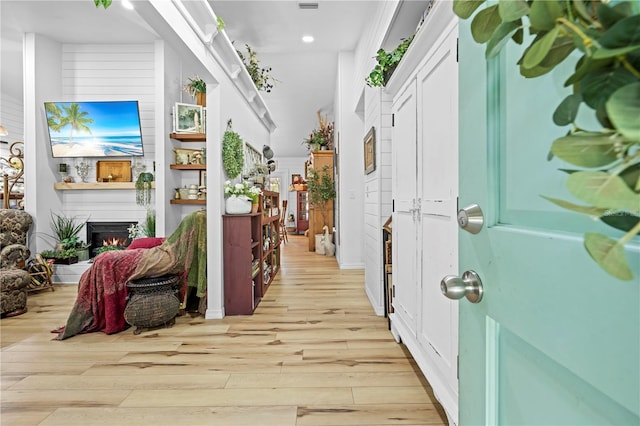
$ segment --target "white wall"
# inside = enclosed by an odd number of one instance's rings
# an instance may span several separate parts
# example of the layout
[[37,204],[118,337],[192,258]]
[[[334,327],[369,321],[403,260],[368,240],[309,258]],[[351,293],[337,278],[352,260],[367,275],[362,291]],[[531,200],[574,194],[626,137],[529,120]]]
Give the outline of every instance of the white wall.
[[340,52],[338,63],[338,80],[336,86],[336,114],[335,121],[337,131],[339,135],[338,148],[338,164],[336,168],[339,185],[338,201],[339,215],[338,236],[336,240],[338,265],[343,269],[361,269],[365,267],[363,253],[365,249],[363,237],[364,233],[363,221],[364,207],[363,184],[364,180],[363,163],[363,123],[361,119],[351,106],[352,91],[360,88],[362,84],[354,84],[350,79],[353,74],[354,61],[352,52]]
[[24,122],[23,115],[23,101],[6,93],[2,93],[0,105],[0,124],[6,128],[10,135],[0,137],[3,141],[7,141],[10,143],[16,141],[23,141]]
[[34,223],[31,229],[29,247],[32,252],[36,253],[49,247],[48,242],[40,238],[44,233],[50,233],[49,221],[51,211],[62,212],[62,195],[53,190],[53,183],[60,178],[51,156],[51,151],[44,112],[43,101],[61,96],[62,69],[61,65],[62,47],[59,43],[36,34],[30,33],[24,35],[24,96],[25,182],[25,210],[32,216]]

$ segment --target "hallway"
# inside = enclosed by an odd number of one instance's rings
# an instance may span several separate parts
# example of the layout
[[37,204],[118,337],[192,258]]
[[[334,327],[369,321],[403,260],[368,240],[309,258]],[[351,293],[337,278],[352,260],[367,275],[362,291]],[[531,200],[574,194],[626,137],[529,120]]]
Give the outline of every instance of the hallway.
[[134,337],[131,330],[110,336],[96,333],[77,336],[65,341],[52,341],[51,329],[64,323],[71,308],[76,291],[76,286],[57,286],[56,291],[29,295],[27,314],[1,320],[1,425],[162,425],[401,425],[446,425],[446,418],[412,359],[402,345],[396,344],[387,328],[387,320],[374,315],[363,289],[363,270],[338,270],[334,257],[325,257],[307,251],[307,238],[289,235],[289,244],[283,244],[283,264],[280,272],[253,316],[238,316],[206,321],[202,318],[180,317],[172,328],[152,330]]

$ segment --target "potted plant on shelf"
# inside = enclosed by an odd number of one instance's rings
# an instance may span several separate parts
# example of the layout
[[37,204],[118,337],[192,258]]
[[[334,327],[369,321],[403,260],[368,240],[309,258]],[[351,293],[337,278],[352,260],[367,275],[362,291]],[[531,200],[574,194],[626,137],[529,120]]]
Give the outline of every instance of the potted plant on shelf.
[[385,86],[400,61],[409,47],[414,37],[413,35],[401,41],[401,42],[393,51],[387,52],[383,49],[379,49],[376,56],[377,64],[366,79],[366,83],[371,87],[381,87]]
[[271,76],[270,73],[272,69],[271,67],[261,67],[255,51],[247,44],[244,45],[247,51],[247,57],[237,49],[237,53],[244,65],[249,75],[256,86],[257,90],[262,91],[270,92],[278,80]]
[[247,214],[251,212],[253,203],[258,204],[259,196],[262,192],[260,188],[254,186],[250,186],[245,182],[233,184],[231,181],[226,181],[224,185],[224,193],[226,198],[225,207],[226,214]]
[[327,116],[323,117],[319,111],[317,112],[319,127],[311,132],[308,138],[304,139],[303,143],[305,144],[310,151],[314,151],[332,149],[333,145],[334,124],[333,122],[329,122]]
[[[308,189],[308,195],[311,202],[315,208],[320,210],[323,226],[328,226],[327,218],[328,214],[327,210],[329,202],[336,197],[335,185],[331,176],[331,168],[326,164],[319,172],[313,168],[309,168],[307,181]],[[316,252],[319,254],[324,254],[324,247],[321,243],[322,234],[316,234]]]
[[193,96],[197,104],[201,106],[206,107],[206,82],[197,75],[188,79],[189,81],[185,86],[184,84],[183,90],[190,95]]
[[78,257],[76,254],[76,248],[68,248],[70,249],[54,250],[46,250],[41,252],[40,255],[45,259],[53,259],[53,263],[58,264],[73,264],[78,262]]

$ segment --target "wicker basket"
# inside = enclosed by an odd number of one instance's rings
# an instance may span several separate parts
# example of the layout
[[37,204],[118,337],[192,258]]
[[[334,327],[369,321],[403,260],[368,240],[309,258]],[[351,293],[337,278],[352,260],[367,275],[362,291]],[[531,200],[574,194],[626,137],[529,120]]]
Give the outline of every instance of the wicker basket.
[[133,333],[138,334],[144,329],[161,326],[172,325],[180,307],[180,302],[176,295],[179,277],[174,275],[167,275],[159,277],[138,279],[127,283],[127,287],[129,291],[129,298],[124,312],[124,316],[127,323],[138,328]]

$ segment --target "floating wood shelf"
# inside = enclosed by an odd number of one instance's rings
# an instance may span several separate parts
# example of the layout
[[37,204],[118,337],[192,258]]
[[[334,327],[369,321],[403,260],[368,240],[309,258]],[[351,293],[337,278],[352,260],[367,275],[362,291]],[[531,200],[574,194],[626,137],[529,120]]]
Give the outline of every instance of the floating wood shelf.
[[206,142],[206,134],[202,133],[170,133],[170,138],[172,139],[179,140],[183,142]]
[[171,164],[169,169],[178,170],[206,170],[206,164],[184,164],[186,165],[178,164]]
[[199,200],[201,199],[196,200],[186,199],[171,199],[169,204],[180,204],[201,205],[205,205],[206,203],[206,199],[204,200]]
[[[100,182],[74,183],[56,182],[53,186],[55,190],[110,190],[135,189],[135,182]],[[155,182],[152,182],[152,188],[155,188]]]

